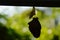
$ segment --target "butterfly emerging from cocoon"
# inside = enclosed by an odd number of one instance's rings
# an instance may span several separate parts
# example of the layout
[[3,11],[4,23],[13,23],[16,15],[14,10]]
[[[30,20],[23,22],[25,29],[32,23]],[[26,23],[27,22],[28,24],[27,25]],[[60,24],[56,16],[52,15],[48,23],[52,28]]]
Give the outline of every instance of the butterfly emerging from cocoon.
[[[32,33],[35,38],[38,38],[40,36],[41,30],[41,25],[38,19],[38,17],[34,17],[36,18],[32,18],[34,19],[28,23],[29,25],[29,29],[31,33]],[[32,15],[35,15],[35,8],[33,6],[33,10],[30,15],[30,18],[34,16]]]

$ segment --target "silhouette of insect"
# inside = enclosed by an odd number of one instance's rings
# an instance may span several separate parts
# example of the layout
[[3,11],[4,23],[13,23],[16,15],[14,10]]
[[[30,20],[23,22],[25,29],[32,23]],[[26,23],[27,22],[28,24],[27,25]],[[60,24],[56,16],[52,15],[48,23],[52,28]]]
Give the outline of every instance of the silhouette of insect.
[[34,17],[32,21],[28,23],[29,25],[29,29],[31,33],[32,33],[35,38],[38,38],[40,36],[41,30],[41,26],[40,21],[39,23],[37,16],[35,19]]

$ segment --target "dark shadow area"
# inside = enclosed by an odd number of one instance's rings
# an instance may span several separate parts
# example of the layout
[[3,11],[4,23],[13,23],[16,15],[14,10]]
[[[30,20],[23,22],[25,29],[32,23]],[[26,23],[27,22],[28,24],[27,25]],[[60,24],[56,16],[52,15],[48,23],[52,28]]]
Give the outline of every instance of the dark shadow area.
[[21,40],[20,34],[19,36],[13,29],[8,29],[7,27],[0,23],[0,40],[17,40],[15,39],[20,40]]
[[59,40],[59,36],[58,35],[54,35],[53,39],[51,40]]

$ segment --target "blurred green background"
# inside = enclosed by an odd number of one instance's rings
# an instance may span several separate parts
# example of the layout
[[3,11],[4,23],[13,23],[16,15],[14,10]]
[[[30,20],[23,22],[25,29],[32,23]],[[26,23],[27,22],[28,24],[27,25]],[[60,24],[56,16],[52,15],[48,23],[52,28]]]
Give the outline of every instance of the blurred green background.
[[[8,36],[7,36],[8,39],[6,39],[6,40],[60,40],[60,8],[52,7],[51,8],[50,7],[46,7],[45,10],[43,6],[43,10],[36,9],[36,15],[39,18],[39,21],[41,23],[41,27],[43,28],[41,29],[41,34],[39,38],[34,38],[30,31],[30,32],[28,27],[29,27],[28,22],[31,21],[31,19],[29,19],[29,14],[30,14],[30,12],[32,11],[32,9],[28,9],[28,10],[22,11],[22,13],[18,12],[18,10],[19,8],[18,7],[15,9],[16,10],[15,13],[13,14],[13,16],[9,16],[10,15],[9,13],[10,13],[11,11],[8,13],[9,15],[3,13],[6,13],[6,10],[0,13],[0,24],[1,26],[0,27],[2,27],[3,24],[8,29],[7,34]],[[22,10],[22,8],[25,9],[22,7],[21,10]],[[0,34],[1,36],[2,34]],[[3,37],[5,37],[4,35]],[[7,9],[8,10],[8,8]],[[16,11],[17,11],[17,12]],[[1,29],[1,28],[0,28]],[[1,32],[0,32],[1,33]],[[4,40],[5,40],[5,39]]]

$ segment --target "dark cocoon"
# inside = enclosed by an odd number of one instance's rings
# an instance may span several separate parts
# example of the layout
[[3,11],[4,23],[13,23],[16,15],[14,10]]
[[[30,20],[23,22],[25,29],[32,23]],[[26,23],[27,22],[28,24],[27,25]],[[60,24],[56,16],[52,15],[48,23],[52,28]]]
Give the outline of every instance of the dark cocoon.
[[29,25],[29,29],[31,33],[32,33],[35,38],[38,38],[40,36],[41,30],[41,26],[40,21],[39,23],[37,16],[35,19],[34,17],[32,21],[28,23]]

